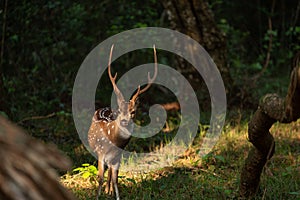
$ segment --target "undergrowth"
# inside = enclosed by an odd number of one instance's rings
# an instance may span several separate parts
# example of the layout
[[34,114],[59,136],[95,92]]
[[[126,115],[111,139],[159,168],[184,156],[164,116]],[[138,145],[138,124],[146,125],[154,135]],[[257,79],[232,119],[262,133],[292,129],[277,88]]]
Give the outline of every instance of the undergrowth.
[[[237,199],[238,195],[238,189],[241,169],[251,144],[247,140],[247,123],[239,123],[239,125],[226,125],[220,138],[212,151],[203,157],[199,156],[203,133],[207,129],[201,128],[191,147],[184,152],[178,158],[172,165],[154,170],[150,171],[136,172],[122,172],[123,167],[121,164],[119,179],[119,184],[121,199]],[[300,129],[300,121],[294,123],[285,125],[281,124],[276,124],[272,127],[271,131],[276,141],[276,152],[272,159],[268,162],[261,177],[260,187],[257,195],[255,199],[300,199],[300,137],[299,133]],[[78,198],[84,200],[95,199],[97,187],[98,187],[97,180],[96,159],[88,163],[75,165],[73,171],[66,174],[61,177],[61,183],[74,192]],[[114,198],[102,193],[100,199],[112,199]]]

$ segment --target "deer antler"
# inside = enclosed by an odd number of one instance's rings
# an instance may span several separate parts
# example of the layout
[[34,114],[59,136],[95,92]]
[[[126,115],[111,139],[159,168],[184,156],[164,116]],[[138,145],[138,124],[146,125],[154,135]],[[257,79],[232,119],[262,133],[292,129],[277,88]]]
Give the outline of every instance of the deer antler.
[[122,101],[124,101],[124,98],[122,94],[118,88],[115,82],[115,81],[117,77],[117,72],[114,77],[111,74],[111,62],[113,49],[114,45],[111,46],[111,47],[108,66],[108,71],[109,77],[114,89],[114,91],[117,97],[118,103],[118,105],[120,105],[119,103]]
[[157,58],[155,45],[153,45],[154,57],[154,62],[155,66],[154,70],[154,74],[152,78],[150,76],[150,72],[148,72],[148,83],[146,87],[145,87],[141,90],[139,85],[138,88],[138,89],[134,96],[132,97],[131,101],[135,102],[138,96],[139,95],[143,93],[150,88],[151,85],[156,78],[158,69],[157,64]]

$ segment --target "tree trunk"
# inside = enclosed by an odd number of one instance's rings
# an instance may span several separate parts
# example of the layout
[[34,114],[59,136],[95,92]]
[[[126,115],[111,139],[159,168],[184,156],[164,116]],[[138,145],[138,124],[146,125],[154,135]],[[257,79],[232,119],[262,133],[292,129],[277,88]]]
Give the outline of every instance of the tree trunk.
[[[203,0],[163,0],[162,3],[166,11],[171,24],[171,28],[176,30],[189,36],[201,44],[210,55],[214,61],[221,73],[225,84],[230,82],[231,78],[230,77],[229,71],[226,60],[226,55],[227,51],[225,34],[218,28],[214,20],[213,14],[209,7],[207,2]],[[189,73],[191,74],[196,71],[190,71],[181,61],[177,67],[184,73]],[[193,78],[193,76],[187,76]],[[189,81],[195,81],[194,79]]]
[[262,98],[258,108],[248,125],[248,134],[249,140],[253,145],[253,146],[248,155],[241,173],[240,190],[240,196],[248,198],[256,194],[259,184],[261,173],[265,164],[273,155],[275,148],[274,140],[269,130],[275,122],[290,123],[300,118],[300,53],[298,53],[294,59],[290,82],[287,95],[285,99],[280,97],[276,94],[268,94]]

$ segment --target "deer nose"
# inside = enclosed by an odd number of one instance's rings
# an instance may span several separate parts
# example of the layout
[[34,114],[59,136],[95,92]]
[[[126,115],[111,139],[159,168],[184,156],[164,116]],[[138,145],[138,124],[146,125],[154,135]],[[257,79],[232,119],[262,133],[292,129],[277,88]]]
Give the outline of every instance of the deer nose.
[[121,119],[121,126],[128,126],[129,122],[127,120],[123,119],[122,121]]

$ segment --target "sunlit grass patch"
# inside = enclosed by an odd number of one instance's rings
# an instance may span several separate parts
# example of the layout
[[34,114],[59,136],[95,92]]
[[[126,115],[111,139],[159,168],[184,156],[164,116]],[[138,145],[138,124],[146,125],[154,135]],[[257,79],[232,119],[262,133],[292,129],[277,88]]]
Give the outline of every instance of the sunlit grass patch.
[[[119,178],[121,199],[235,199],[238,195],[238,189],[240,176],[240,172],[251,145],[247,139],[247,123],[240,123],[239,126],[226,125],[216,145],[211,152],[203,157],[199,156],[200,147],[207,128],[199,127],[199,132],[192,145],[188,150],[184,151],[179,155],[177,160],[168,167],[142,172],[136,172],[132,171],[122,172],[122,164]],[[276,142],[276,151],[272,159],[267,164],[262,174],[260,188],[256,199],[300,199],[300,141],[299,139],[300,121],[288,125],[280,124],[275,124],[271,130]],[[94,199],[98,185],[95,176],[88,177],[84,177],[82,173],[73,173],[62,176],[62,183],[73,191],[79,199]],[[109,199],[114,199],[102,193],[102,198]],[[135,162],[129,163],[134,167]]]

